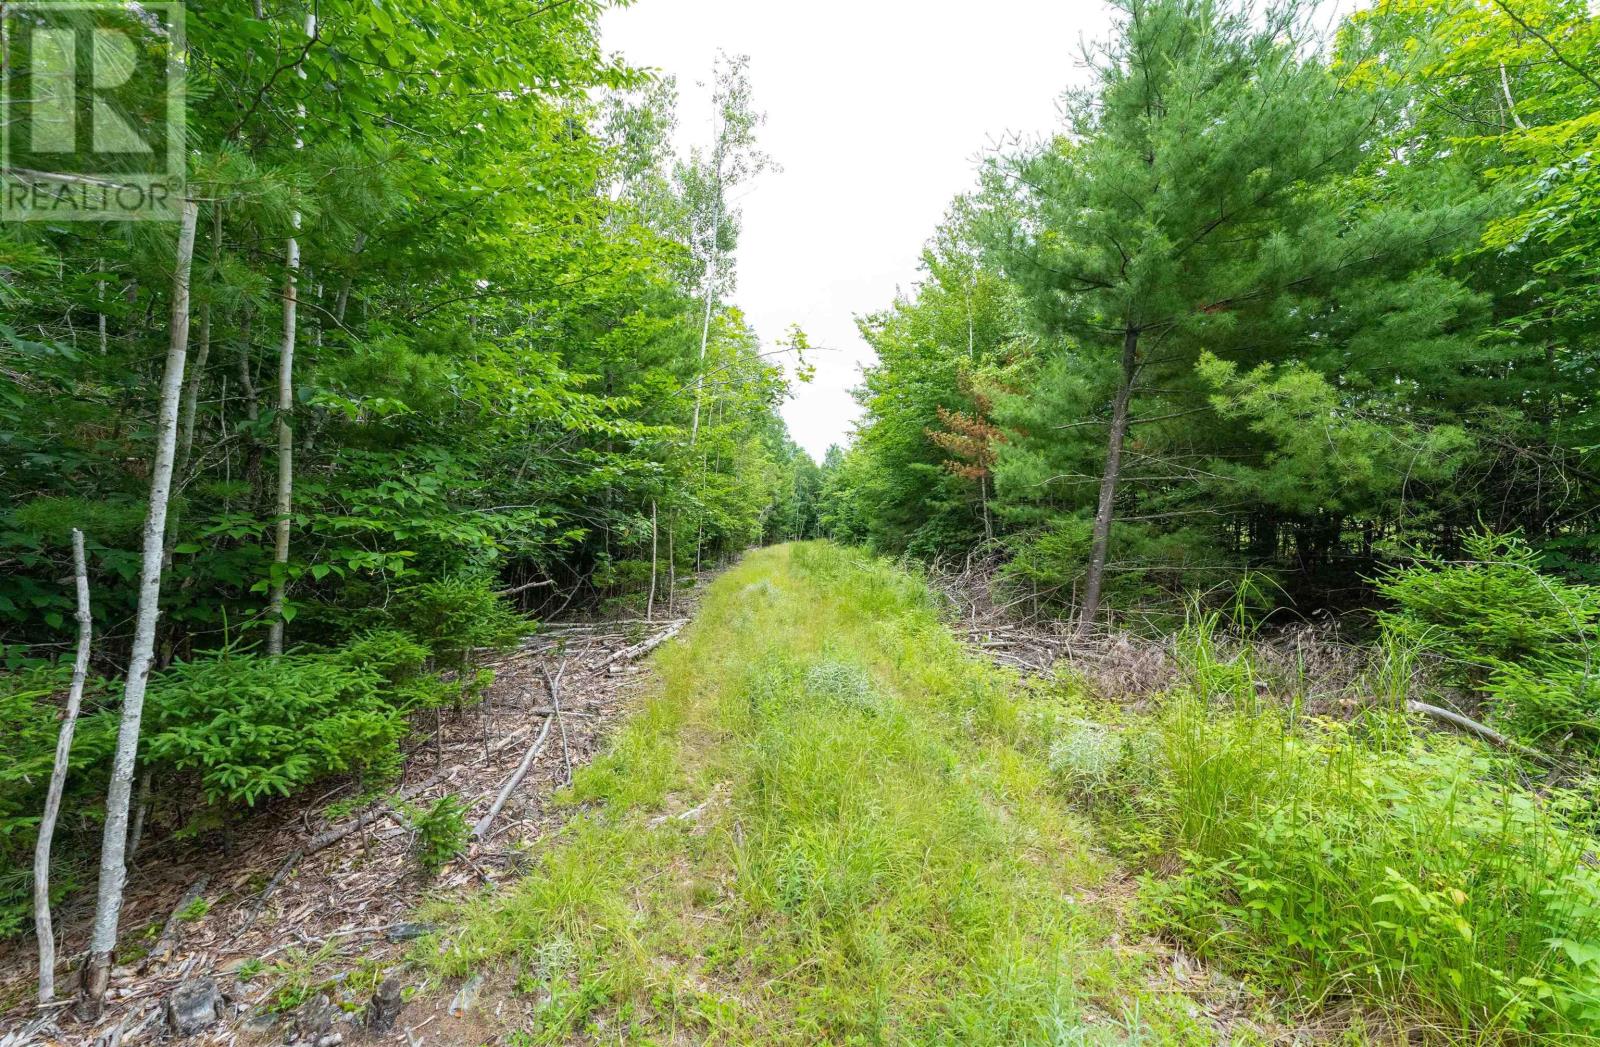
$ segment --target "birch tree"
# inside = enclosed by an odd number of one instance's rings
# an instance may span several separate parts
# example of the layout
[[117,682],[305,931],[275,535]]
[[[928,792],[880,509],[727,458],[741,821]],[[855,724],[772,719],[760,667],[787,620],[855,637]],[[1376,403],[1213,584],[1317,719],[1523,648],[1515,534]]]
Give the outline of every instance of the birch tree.
[[689,242],[701,274],[701,322],[689,445],[694,446],[698,442],[703,401],[705,369],[713,313],[720,296],[732,290],[732,273],[727,263],[737,239],[741,215],[732,198],[735,191],[775,165],[756,145],[756,133],[766,116],[753,108],[753,94],[749,79],[749,56],[718,57],[713,80],[712,143],[709,158],[697,149],[678,173],[680,191],[689,209]]
[[86,1011],[96,1016],[103,1006],[118,930],[126,872],[125,856],[131,795],[138,754],[144,698],[154,655],[164,556],[164,540],[176,448],[190,321],[190,283],[198,205],[194,200],[185,200],[181,213],[174,260],[169,341],[160,393],[155,450],[152,461],[149,503],[142,536],[142,565],[133,640],[124,688],[123,703],[106,804],[97,902],[84,987]]
[[[296,208],[291,217],[291,234],[286,240],[283,294],[283,313],[278,375],[278,394],[275,421],[277,445],[277,477],[275,505],[274,545],[269,592],[269,632],[267,648],[270,655],[281,655],[284,649],[285,603],[292,524],[293,496],[293,455],[294,359],[296,346],[298,303],[298,284],[301,260],[298,236],[301,224],[301,212]],[[297,110],[295,150],[302,149],[306,109],[302,103]],[[316,14],[308,8],[304,20],[305,36],[310,43],[317,39]],[[296,69],[297,78],[305,81],[305,71],[302,63]]]
[[35,844],[34,873],[34,897],[35,925],[39,956],[38,1000],[43,1005],[53,1001],[55,952],[50,900],[49,878],[51,847],[68,773],[70,756],[88,670],[92,638],[92,622],[83,532],[75,528],[71,532],[73,557],[78,638],[68,697],[58,738],[51,778]]

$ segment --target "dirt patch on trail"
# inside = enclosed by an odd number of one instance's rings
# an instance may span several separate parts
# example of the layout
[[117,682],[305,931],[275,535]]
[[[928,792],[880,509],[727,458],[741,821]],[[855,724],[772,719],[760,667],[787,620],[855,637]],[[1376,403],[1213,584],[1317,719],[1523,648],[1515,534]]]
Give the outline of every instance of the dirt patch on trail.
[[[349,782],[321,796],[277,803],[231,831],[225,846],[220,834],[196,840],[164,839],[145,848],[130,871],[118,958],[104,1015],[96,1022],[81,1022],[64,1006],[42,1014],[32,1006],[37,960],[30,941],[0,946],[1,1047],[48,1044],[118,1047],[172,1038],[167,1007],[176,990],[214,981],[221,1018],[184,1041],[189,1044],[277,1043],[332,1044],[368,1038],[357,1020],[379,980],[400,967],[411,940],[427,930],[412,915],[425,901],[464,894],[523,875],[530,863],[530,848],[563,824],[570,813],[552,802],[555,792],[600,750],[642,683],[642,659],[687,622],[679,620],[552,623],[515,652],[491,662],[497,676],[481,706],[440,717],[438,736],[425,720],[401,780],[390,793],[419,808],[451,793],[466,803],[468,825],[482,819],[542,733],[545,742],[487,831],[431,882],[423,879],[413,858],[413,833],[390,803],[347,809],[356,786]],[[90,891],[58,908],[62,957],[83,953],[94,901]],[[384,1042],[420,1042],[406,1024],[428,1015],[405,1015]],[[433,1042],[465,1042],[453,1033],[440,1040],[440,1028],[457,1023],[445,1013],[429,1021]],[[58,973],[58,994],[69,1002],[77,989],[77,971]],[[551,680],[558,680],[559,703],[552,702]]]

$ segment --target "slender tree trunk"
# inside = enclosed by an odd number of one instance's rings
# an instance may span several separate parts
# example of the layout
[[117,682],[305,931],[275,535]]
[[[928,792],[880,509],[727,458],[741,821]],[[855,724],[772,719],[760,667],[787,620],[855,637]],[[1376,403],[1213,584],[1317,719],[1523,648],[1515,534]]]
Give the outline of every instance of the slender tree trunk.
[[131,827],[129,831],[125,863],[131,865],[134,861],[140,848],[151,803],[152,779],[152,770],[147,766],[140,775],[136,791]]
[[189,369],[180,412],[180,431],[175,463],[175,472],[181,481],[191,459],[198,403],[204,371],[209,356],[212,328],[212,312],[209,304],[202,308],[199,324],[199,337],[193,367]]
[[722,124],[715,118],[713,124],[715,141],[713,165],[713,222],[708,255],[702,327],[697,368],[690,446],[695,446],[698,435],[703,387],[704,367],[708,349],[709,331],[719,272],[720,252],[719,248],[720,228],[723,209],[723,178],[724,146]]
[[100,304],[97,313],[97,323],[99,347],[99,353],[103,356],[107,354],[108,344],[107,315],[104,309],[105,293],[105,262],[103,256],[97,259],[97,299]]
[[72,529],[72,538],[78,631],[77,647],[67,704],[59,734],[52,773],[36,842],[34,864],[34,899],[36,934],[39,953],[39,975],[38,998],[41,1004],[50,1003],[54,996],[54,939],[49,894],[50,851],[69,767],[69,759],[88,668],[92,631],[84,538],[79,529]]
[[97,905],[85,981],[85,1010],[94,1017],[101,1013],[116,941],[126,872],[125,858],[130,800],[139,744],[143,705],[154,649],[159,603],[166,518],[176,448],[179,408],[187,353],[190,312],[190,281],[198,204],[189,199],[183,206],[175,256],[169,346],[162,383],[148,513],[144,524],[141,575],[133,642],[125,683],[122,713],[106,804]]
[[1118,387],[1114,398],[1106,462],[1100,488],[1091,549],[1077,631],[1080,636],[1087,635],[1092,629],[1099,612],[1116,494],[1120,478],[1122,454],[1129,421],[1129,407],[1137,365],[1139,330],[1130,326],[1125,332]]
[[362,231],[355,235],[351,262],[346,270],[336,299],[335,310],[335,322],[342,327],[346,314],[350,293],[352,289],[355,266],[355,260],[362,252],[368,239],[368,232]]
[[292,236],[287,241],[286,274],[284,292],[283,336],[280,350],[278,395],[276,417],[278,473],[275,506],[276,523],[272,575],[270,589],[268,655],[282,655],[284,646],[284,602],[290,544],[293,478],[293,364],[296,334],[299,252],[298,240]]
[[674,541],[675,533],[675,513],[669,513],[668,548],[668,591],[667,598],[669,619],[675,616],[676,570]]
[[[180,432],[174,472],[181,483],[191,458],[198,402],[210,349],[212,333],[212,307],[209,302],[202,307],[199,328],[199,338],[193,366],[188,369],[180,415]],[[211,247],[212,269],[217,269],[222,237],[222,204],[213,204]]]
[[[276,422],[278,471],[275,511],[276,518],[273,563],[269,589],[269,630],[267,650],[270,657],[283,654],[285,623],[283,618],[292,522],[293,464],[293,368],[296,338],[300,252],[297,236],[301,225],[301,215],[297,208],[292,215],[292,234],[287,238],[283,308],[282,342],[280,349]],[[303,148],[305,109],[303,105],[298,108],[295,150]],[[303,29],[308,40],[316,35],[315,7],[306,11]],[[295,74],[305,80],[304,66],[298,66]]]
[[658,525],[657,504],[656,500],[652,498],[652,547],[650,583],[647,604],[646,621],[652,621],[656,593],[658,544]]
[[[692,419],[690,446],[694,447],[697,442],[702,402],[704,370],[708,348],[710,324],[715,296],[715,283],[717,275],[717,253],[714,245],[708,263],[707,284],[704,297],[703,319],[698,358]],[[713,244],[718,235],[714,225]]]

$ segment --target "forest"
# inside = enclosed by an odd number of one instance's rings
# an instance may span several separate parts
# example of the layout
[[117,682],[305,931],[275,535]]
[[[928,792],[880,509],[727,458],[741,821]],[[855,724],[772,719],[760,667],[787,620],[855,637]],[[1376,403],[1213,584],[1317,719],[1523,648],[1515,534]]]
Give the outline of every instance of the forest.
[[[1380,0],[1351,9],[1299,0],[1118,0],[1052,135],[994,147],[923,246],[919,281],[856,323],[875,360],[860,376],[854,432],[815,462],[779,415],[817,352],[800,326],[765,342],[738,306],[741,199],[775,177],[750,58],[731,53],[706,70],[714,119],[684,120],[674,78],[632,65],[602,45],[603,0],[187,0],[180,35],[135,3],[0,12],[7,90],[38,89],[23,28],[117,33],[182,77],[182,192],[169,221],[0,220],[0,744],[0,1043],[121,1043],[191,1032],[177,999],[206,974],[222,1024],[258,1019],[283,1044],[396,1034],[391,1007],[436,1008],[435,1042],[1266,1043],[1587,1043],[1600,1029],[1600,216],[1600,16],[1582,0]],[[206,971],[212,942],[270,930],[325,869],[381,869],[387,818],[419,933],[355,954],[353,923]],[[173,907],[160,869],[205,872]],[[499,995],[495,1024],[462,1024],[482,991]],[[593,750],[573,756],[570,717],[595,719]],[[532,766],[550,788],[505,808]],[[158,92],[128,102],[148,122],[169,100]],[[525,833],[494,844],[501,810]],[[451,786],[457,762],[489,777]],[[6,165],[7,180],[63,180]]]

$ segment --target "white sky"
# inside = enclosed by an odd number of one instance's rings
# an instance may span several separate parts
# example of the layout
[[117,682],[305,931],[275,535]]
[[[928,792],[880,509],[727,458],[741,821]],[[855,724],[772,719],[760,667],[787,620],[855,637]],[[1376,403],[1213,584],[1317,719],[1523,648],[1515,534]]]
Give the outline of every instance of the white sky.
[[817,346],[815,382],[801,385],[783,412],[793,437],[819,461],[829,443],[844,443],[858,412],[848,393],[872,354],[856,331],[854,316],[885,307],[917,278],[919,254],[954,196],[976,184],[976,159],[1010,132],[1040,134],[1057,126],[1057,100],[1068,85],[1082,82],[1082,42],[1105,37],[1111,10],[1100,0],[811,0],[640,0],[603,16],[604,43],[634,63],[676,75],[680,90],[680,146],[710,137],[710,93],[696,85],[708,80],[717,49],[750,55],[756,105],[769,116],[760,141],[784,171],[764,176],[743,200],[744,226],[737,261],[740,284],[734,297],[769,347],[798,322]]

